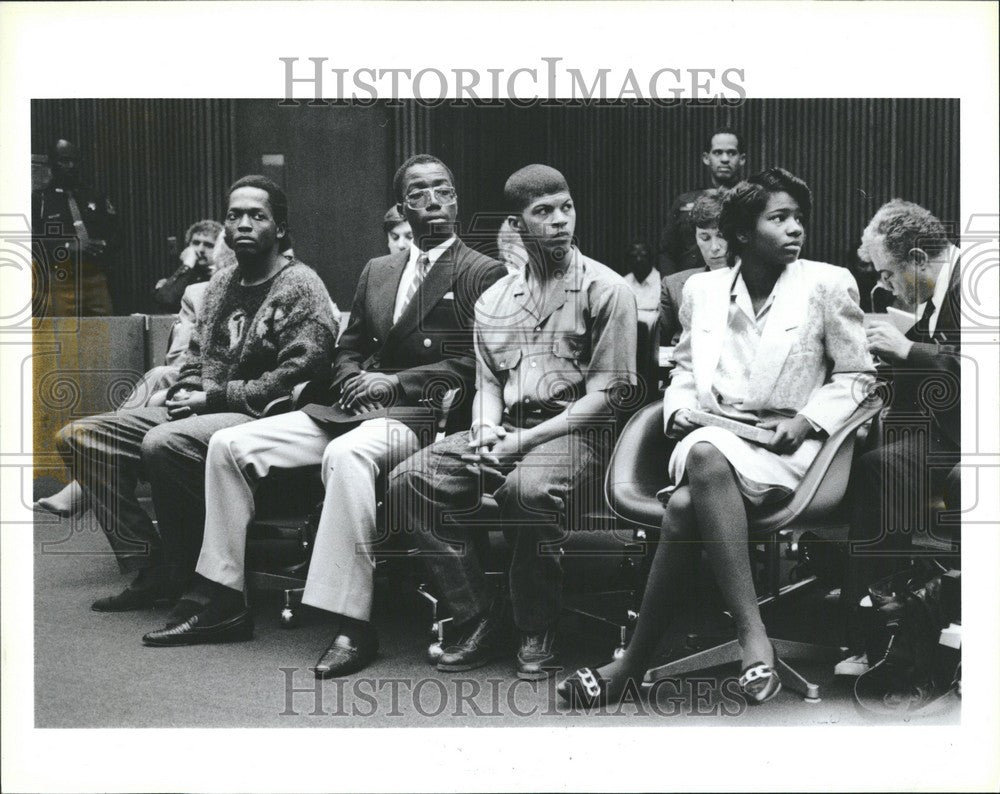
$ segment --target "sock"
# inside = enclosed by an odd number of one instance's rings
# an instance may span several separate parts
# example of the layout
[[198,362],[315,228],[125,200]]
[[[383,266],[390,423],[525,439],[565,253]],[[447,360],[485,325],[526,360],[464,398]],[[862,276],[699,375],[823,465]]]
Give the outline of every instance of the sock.
[[371,626],[370,622],[350,617],[336,613],[332,613],[339,619],[340,623],[338,634],[342,634],[356,640],[371,630]]

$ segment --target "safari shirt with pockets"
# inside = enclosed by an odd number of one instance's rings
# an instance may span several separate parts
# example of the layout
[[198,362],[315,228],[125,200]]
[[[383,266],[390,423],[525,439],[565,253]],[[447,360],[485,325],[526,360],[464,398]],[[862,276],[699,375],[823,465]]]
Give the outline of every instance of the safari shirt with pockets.
[[568,258],[569,265],[564,275],[549,282],[541,299],[530,291],[523,271],[506,275],[482,294],[475,308],[475,341],[478,389],[502,394],[506,414],[517,417],[530,414],[555,415],[589,392],[606,391],[613,386],[636,383],[637,311],[635,298],[622,277],[603,264],[584,256],[574,247]]

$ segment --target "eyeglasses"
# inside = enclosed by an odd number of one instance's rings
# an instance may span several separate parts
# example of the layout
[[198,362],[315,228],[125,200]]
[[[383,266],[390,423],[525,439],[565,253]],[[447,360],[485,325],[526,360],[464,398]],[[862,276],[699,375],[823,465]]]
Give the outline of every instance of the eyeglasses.
[[432,203],[436,203],[442,206],[448,206],[454,204],[457,199],[457,192],[453,187],[447,186],[434,187],[412,190],[404,198],[405,205],[410,209],[424,209]]

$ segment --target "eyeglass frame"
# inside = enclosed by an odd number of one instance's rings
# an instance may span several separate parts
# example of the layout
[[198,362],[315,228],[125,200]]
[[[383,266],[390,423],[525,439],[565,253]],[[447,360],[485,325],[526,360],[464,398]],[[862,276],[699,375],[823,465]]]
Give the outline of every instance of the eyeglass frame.
[[[425,209],[435,198],[441,206],[450,206],[457,203],[457,191],[452,185],[441,185],[423,188],[417,188],[410,191],[407,195],[403,197],[403,205],[410,209],[414,210]],[[410,202],[410,196],[417,194],[429,198],[423,206],[413,206]],[[450,201],[444,201],[436,194],[441,190],[447,190],[452,191],[453,195]]]

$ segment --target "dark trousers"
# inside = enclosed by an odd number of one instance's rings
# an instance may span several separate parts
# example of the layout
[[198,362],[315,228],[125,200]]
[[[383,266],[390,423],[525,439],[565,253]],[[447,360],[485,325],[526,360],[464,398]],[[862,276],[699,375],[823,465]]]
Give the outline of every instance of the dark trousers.
[[847,573],[842,589],[842,603],[848,616],[848,641],[853,646],[859,646],[861,627],[856,619],[858,603],[871,584],[906,567],[911,559],[913,533],[926,532],[940,538],[954,534],[940,524],[941,511],[933,507],[943,494],[946,510],[956,510],[960,504],[961,494],[957,452],[937,443],[929,434],[914,432],[863,454],[854,464],[847,497],[851,508]]
[[472,469],[460,456],[469,452],[469,432],[455,433],[408,458],[391,473],[386,505],[391,529],[414,533],[434,582],[452,611],[456,623],[467,621],[488,610],[495,597],[487,582],[477,540],[484,528],[482,515],[476,515],[482,493],[492,491],[500,512],[500,521],[514,552],[508,578],[515,625],[523,632],[540,633],[554,624],[561,610],[562,578],[560,543],[583,510],[600,503],[601,479],[609,445],[598,431],[577,430],[536,447],[493,477]]
[[[204,484],[205,462],[210,436],[217,430],[250,421],[252,417],[236,413],[207,414],[169,422],[166,407],[126,409],[74,421],[60,430],[56,444],[71,474],[78,480],[105,534],[123,572],[133,572],[150,565],[169,564],[178,572],[180,587],[193,571],[200,547],[205,519]],[[142,474],[151,484],[159,532],[135,497],[136,485]]]

